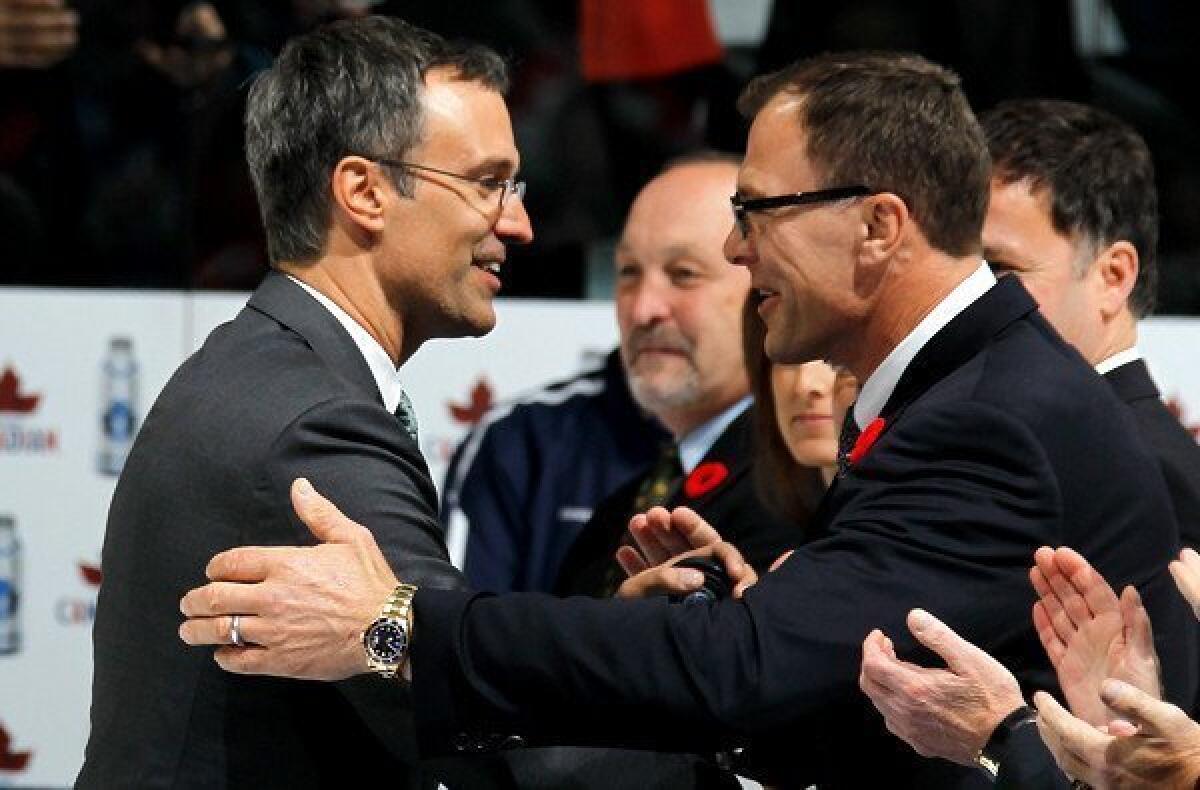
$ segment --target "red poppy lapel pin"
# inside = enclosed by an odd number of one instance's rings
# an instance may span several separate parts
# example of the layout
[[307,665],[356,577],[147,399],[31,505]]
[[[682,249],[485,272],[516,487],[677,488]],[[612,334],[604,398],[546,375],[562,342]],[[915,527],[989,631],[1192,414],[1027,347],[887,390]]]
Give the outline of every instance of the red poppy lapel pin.
[[886,420],[881,417],[877,417],[863,430],[847,457],[849,464],[857,464],[866,454],[882,433],[886,426]]
[[726,465],[718,461],[710,461],[698,465],[685,480],[684,489],[686,496],[692,499],[698,498],[712,491],[724,482],[729,477],[729,471]]

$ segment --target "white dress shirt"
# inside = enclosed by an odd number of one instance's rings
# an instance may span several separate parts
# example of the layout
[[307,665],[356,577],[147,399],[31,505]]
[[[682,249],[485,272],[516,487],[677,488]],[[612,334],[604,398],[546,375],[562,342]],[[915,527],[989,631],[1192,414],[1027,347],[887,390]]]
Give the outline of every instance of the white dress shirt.
[[678,451],[680,463],[685,475],[689,475],[700,462],[729,425],[743,413],[753,401],[752,397],[747,395],[722,412],[691,431],[678,441]]
[[998,282],[987,262],[982,262],[978,268],[950,292],[891,352],[863,384],[853,410],[853,415],[860,431],[879,416],[907,367],[933,336]]
[[403,390],[398,370],[391,358],[379,342],[364,328],[327,296],[289,274],[288,278],[301,287],[329,311],[333,316],[347,331],[366,362],[376,382],[385,407],[389,412],[396,413]]

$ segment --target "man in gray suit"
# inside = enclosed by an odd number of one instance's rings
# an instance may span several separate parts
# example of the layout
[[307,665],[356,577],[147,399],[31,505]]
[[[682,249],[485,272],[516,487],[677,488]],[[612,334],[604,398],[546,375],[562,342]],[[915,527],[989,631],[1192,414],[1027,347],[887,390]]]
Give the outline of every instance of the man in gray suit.
[[506,67],[489,49],[455,45],[393,19],[367,18],[331,25],[292,41],[250,90],[246,119],[247,156],[259,199],[273,270],[236,319],[217,329],[171,379],[148,416],[113,498],[103,553],[104,583],[97,608],[91,734],[77,787],[344,787],[358,769],[398,787],[432,784],[414,756],[406,692],[371,678],[335,685],[233,676],[177,639],[179,596],[204,579],[205,563],[218,550],[249,542],[281,545],[311,543],[307,528],[294,517],[287,489],[303,472],[372,529],[396,571],[434,588],[458,588],[464,582],[448,561],[432,483],[416,441],[416,427],[397,369],[429,338],[485,334],[496,322],[492,304],[507,243],[527,243],[533,236],[516,176],[518,156],[504,99]]

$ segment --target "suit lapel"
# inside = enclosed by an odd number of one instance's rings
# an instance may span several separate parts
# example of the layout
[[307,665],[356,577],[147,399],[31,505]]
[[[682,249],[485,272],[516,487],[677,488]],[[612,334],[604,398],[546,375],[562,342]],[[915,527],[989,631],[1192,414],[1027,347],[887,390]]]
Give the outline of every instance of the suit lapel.
[[[1041,321],[1045,332],[1054,332],[1037,313],[1036,303],[1016,278],[1011,276],[1003,278],[953,319],[930,339],[905,370],[880,414],[886,421],[885,433],[901,417],[905,409],[938,382],[963,365],[1013,322],[1033,314],[1032,319]],[[822,498],[811,521],[814,530],[823,530],[834,520],[846,493],[844,476],[838,476]]]
[[1103,375],[1120,400],[1128,404],[1145,399],[1157,399],[1161,398],[1160,392],[1151,377],[1144,360],[1138,359],[1120,366]]
[[[752,412],[755,407],[752,403],[724,430],[691,474],[685,476],[684,483],[672,498],[669,507],[684,505],[692,508],[703,507],[745,473],[749,467],[752,452],[751,443]],[[718,483],[694,497],[687,496],[687,481],[698,474],[703,474],[702,469],[706,465],[718,464],[724,468],[725,474]],[[701,488],[706,487],[698,479]],[[711,471],[716,468],[711,466],[707,469]]]
[[952,372],[962,366],[1012,323],[1036,311],[1036,303],[1015,277],[1004,277],[933,336],[919,352],[904,372],[881,414],[890,423],[896,419],[908,405]]
[[362,393],[383,406],[379,388],[360,350],[345,329],[331,313],[302,288],[281,273],[272,270],[248,302],[247,308],[260,312],[300,335],[313,350],[333,371]]

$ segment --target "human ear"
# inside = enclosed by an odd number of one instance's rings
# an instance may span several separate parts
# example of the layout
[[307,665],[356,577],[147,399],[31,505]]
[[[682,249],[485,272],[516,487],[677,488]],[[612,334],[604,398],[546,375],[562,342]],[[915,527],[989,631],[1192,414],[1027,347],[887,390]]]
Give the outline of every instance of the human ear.
[[1126,308],[1129,297],[1135,285],[1139,269],[1139,258],[1136,248],[1128,240],[1119,240],[1101,251],[1092,264],[1096,286],[1099,290],[1098,304],[1105,317],[1110,318]]
[[343,157],[335,166],[331,178],[331,194],[336,211],[343,221],[366,232],[376,233],[383,230],[385,197],[382,183],[383,173],[379,166],[364,158],[356,156]]
[[910,221],[910,216],[906,205],[902,198],[892,193],[880,193],[863,198],[862,217],[865,229],[863,251],[869,260],[875,262],[886,261],[893,257],[903,240],[904,232]]

